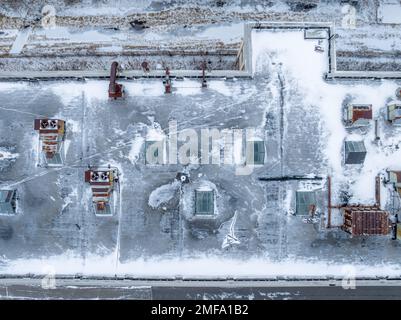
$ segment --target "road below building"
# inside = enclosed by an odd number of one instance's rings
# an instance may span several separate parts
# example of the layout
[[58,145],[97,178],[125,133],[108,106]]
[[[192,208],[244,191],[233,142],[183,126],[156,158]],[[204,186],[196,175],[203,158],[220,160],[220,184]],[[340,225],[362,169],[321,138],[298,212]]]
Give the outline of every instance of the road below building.
[[309,281],[265,281],[261,280],[253,281],[239,280],[235,281],[191,280],[110,280],[80,279],[56,279],[52,289],[46,287],[50,282],[39,278],[33,279],[1,279],[0,284],[0,299],[90,299],[105,299],[176,300],[184,299],[197,300],[223,300],[227,299],[256,300],[302,300],[361,299],[374,299],[397,300],[401,299],[401,280],[360,280],[355,282],[355,288],[343,289],[341,280]]

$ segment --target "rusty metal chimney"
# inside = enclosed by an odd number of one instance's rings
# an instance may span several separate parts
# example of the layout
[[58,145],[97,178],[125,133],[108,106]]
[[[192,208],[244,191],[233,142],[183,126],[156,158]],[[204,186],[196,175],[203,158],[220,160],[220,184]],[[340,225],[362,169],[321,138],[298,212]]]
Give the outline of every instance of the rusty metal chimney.
[[375,205],[380,208],[381,206],[380,189],[380,184],[381,180],[380,179],[380,175],[377,175],[375,179],[375,197],[376,203]]
[[331,211],[332,207],[331,198],[331,177],[329,176],[327,177],[328,193],[328,217],[327,228],[331,228]]

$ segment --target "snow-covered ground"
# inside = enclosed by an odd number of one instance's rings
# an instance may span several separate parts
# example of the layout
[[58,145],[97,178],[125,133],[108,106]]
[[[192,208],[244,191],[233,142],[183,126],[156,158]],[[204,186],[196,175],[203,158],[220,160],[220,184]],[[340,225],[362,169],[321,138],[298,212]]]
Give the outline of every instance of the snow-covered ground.
[[138,277],[174,277],[179,276],[202,277],[218,277],[222,278],[229,277],[259,277],[264,278],[281,276],[304,277],[371,277],[382,276],[397,277],[401,276],[401,267],[398,263],[390,264],[378,264],[374,266],[363,264],[350,264],[331,261],[314,261],[298,259],[287,259],[281,262],[271,261],[267,259],[247,259],[246,261],[238,259],[223,259],[213,256],[204,256],[196,258],[182,259],[177,258],[163,259],[140,259],[126,263],[119,264],[117,273],[115,267],[115,256],[88,256],[85,262],[81,259],[67,253],[63,256],[49,257],[42,259],[19,259],[10,261],[8,265],[1,269],[2,273],[20,275],[28,274],[47,275],[50,265],[52,270],[56,275],[75,274],[84,274],[112,276],[117,275],[134,275]]
[[388,24],[401,24],[401,5],[400,1],[396,0],[385,0],[384,2],[379,4],[378,13],[378,20],[383,23]]

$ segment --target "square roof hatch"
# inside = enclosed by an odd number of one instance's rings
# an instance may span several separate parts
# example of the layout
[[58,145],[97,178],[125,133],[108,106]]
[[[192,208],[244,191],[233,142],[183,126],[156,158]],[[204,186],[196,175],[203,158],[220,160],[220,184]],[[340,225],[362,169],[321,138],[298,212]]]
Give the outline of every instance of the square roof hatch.
[[246,161],[248,164],[255,165],[263,165],[265,161],[265,144],[263,140],[254,140],[252,141],[247,141]]
[[264,141],[253,141],[253,147],[254,159],[253,163],[256,165],[260,165],[264,164],[265,154],[265,150]]
[[213,190],[206,190],[208,191],[200,190],[195,190],[195,214],[198,215],[213,215],[214,213],[214,195]]
[[12,215],[16,213],[16,190],[0,190],[0,214],[7,215]]
[[309,215],[311,208],[312,204],[316,206],[316,195],[314,191],[296,191],[296,214],[299,215]]
[[345,150],[345,164],[363,164],[367,153],[365,146],[363,141],[346,141],[344,142]]

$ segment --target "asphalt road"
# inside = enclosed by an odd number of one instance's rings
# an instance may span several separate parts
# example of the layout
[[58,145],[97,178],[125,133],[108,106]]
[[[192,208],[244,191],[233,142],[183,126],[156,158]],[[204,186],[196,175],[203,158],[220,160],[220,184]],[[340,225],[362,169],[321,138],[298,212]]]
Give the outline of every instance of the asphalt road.
[[340,281],[223,281],[188,281],[172,280],[168,281],[154,280],[147,281],[139,280],[82,280],[78,279],[56,280],[54,289],[43,288],[42,283],[49,284],[41,279],[0,279],[0,299],[125,299],[164,300],[186,299],[207,300],[240,299],[245,300],[318,300],[323,299],[327,300],[336,299],[372,299],[401,300],[401,281],[396,280],[384,281],[373,280],[369,281],[356,281],[356,289],[343,289]]

